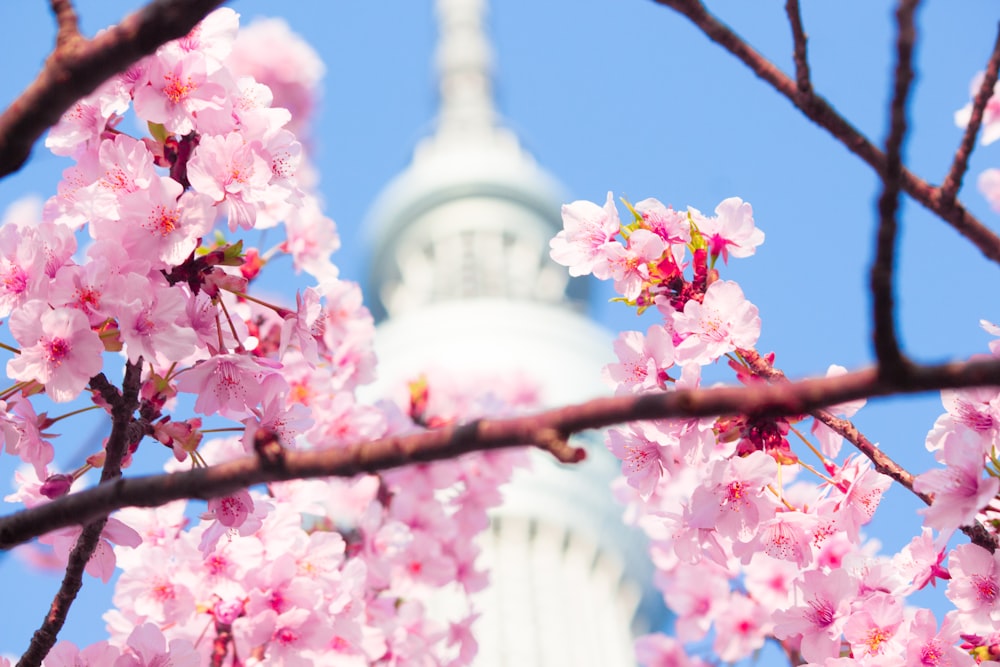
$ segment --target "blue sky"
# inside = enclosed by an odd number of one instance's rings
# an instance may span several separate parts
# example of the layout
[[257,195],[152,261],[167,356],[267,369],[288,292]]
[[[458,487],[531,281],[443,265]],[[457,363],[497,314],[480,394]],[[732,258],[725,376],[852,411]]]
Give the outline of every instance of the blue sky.
[[[754,258],[734,262],[723,275],[737,280],[762,313],[763,333],[758,349],[777,351],[777,364],[793,377],[823,373],[831,362],[854,368],[870,363],[867,274],[874,239],[876,182],[873,172],[682,18],[648,0],[550,0],[538,2],[494,2],[491,21],[497,54],[497,103],[505,117],[540,163],[563,183],[570,197],[602,201],[608,189],[633,201],[648,197],[709,212],[726,196],[749,200],[767,239]],[[246,19],[277,11],[316,48],[328,67],[316,137],[317,157],[328,212],[338,223],[344,246],[335,258],[347,279],[362,279],[365,253],[358,243],[365,213],[382,186],[406,165],[416,140],[427,133],[437,104],[431,65],[434,27],[430,0],[365,0],[274,2],[243,0],[231,4]],[[979,318],[1000,320],[993,289],[997,271],[969,244],[914,203],[903,206],[899,288],[901,338],[906,348],[920,361],[941,361],[986,351],[988,338],[978,325]],[[952,116],[968,99],[969,80],[987,62],[999,14],[992,0],[924,2],[906,164],[933,183],[943,178],[960,135]],[[866,134],[881,143],[892,54],[891,3],[877,0],[806,1],[803,5],[815,88]],[[54,35],[45,2],[0,2],[6,59],[0,79],[0,104],[5,106],[34,76]],[[881,401],[858,414],[857,423],[871,439],[919,472],[930,465],[922,440],[941,409],[936,395],[915,399]],[[783,68],[790,69],[790,38],[782,3],[717,0],[710,8]],[[24,583],[16,610],[1,612],[0,652],[19,652],[42,616],[57,582],[23,575],[14,558],[0,558],[0,575],[10,600],[12,575]],[[24,194],[51,195],[64,163],[39,149],[27,169],[0,182],[0,210]],[[876,531],[895,550],[916,531],[915,504],[901,488],[889,492]],[[86,605],[75,611],[65,637],[94,641],[102,625],[97,608],[109,595],[90,579],[85,586]],[[608,292],[593,297],[592,316],[613,330],[647,328],[629,310],[607,302]],[[131,2],[79,2],[84,28],[89,34],[116,20]],[[993,228],[999,221],[969,184],[960,194],[974,214]],[[986,146],[973,156],[971,174],[1000,162],[1000,149]]]

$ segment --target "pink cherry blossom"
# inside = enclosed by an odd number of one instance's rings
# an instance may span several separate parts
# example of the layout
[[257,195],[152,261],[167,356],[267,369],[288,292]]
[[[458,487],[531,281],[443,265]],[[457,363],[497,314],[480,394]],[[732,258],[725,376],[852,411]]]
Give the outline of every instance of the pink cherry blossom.
[[934,500],[931,506],[922,510],[925,525],[938,530],[942,540],[946,540],[959,527],[972,521],[978,512],[988,504],[1000,490],[1000,480],[992,476],[982,477],[985,457],[982,445],[955,432],[947,432],[942,449],[945,468],[932,470],[918,475],[914,481],[914,491],[933,494]]
[[731,539],[746,542],[754,536],[761,521],[770,519],[775,511],[775,501],[772,496],[765,495],[764,487],[774,479],[777,472],[777,465],[772,457],[761,451],[755,451],[747,456],[714,463],[708,476],[694,492],[687,508],[687,521],[692,527],[713,528]]
[[627,247],[615,241],[608,242],[602,248],[602,257],[594,265],[594,274],[600,278],[606,271],[614,280],[615,289],[629,301],[635,301],[642,292],[644,285],[650,278],[649,264],[657,262],[668,247],[659,236],[645,229],[638,229],[629,234]]
[[855,657],[880,656],[895,659],[902,653],[905,639],[899,631],[903,623],[903,607],[896,598],[884,593],[877,593],[865,601],[860,609],[854,611],[844,626],[844,637],[850,644]]
[[230,230],[254,228],[257,216],[256,204],[264,200],[272,175],[269,164],[261,155],[259,142],[247,143],[240,133],[232,132],[223,136],[207,136],[202,138],[188,165],[188,177],[196,190],[209,196],[216,202],[226,204],[218,210],[228,215]]
[[737,197],[732,197],[722,201],[715,209],[716,216],[711,218],[705,217],[695,210],[691,211],[700,233],[707,243],[710,256],[714,258],[721,255],[724,262],[728,262],[729,255],[739,258],[751,256],[755,253],[756,249],[764,240],[764,232],[755,227],[750,204]]
[[117,316],[121,337],[126,346],[129,359],[134,362],[141,356],[150,361],[166,367],[170,365],[169,360],[183,359],[195,351],[196,339],[186,320],[186,309],[189,296],[180,286],[166,286],[162,280],[148,280],[144,277],[132,274],[123,282],[114,298],[112,310]]
[[735,349],[752,347],[758,340],[761,326],[757,308],[745,298],[739,285],[730,281],[712,283],[705,293],[703,302],[688,301],[683,311],[674,315],[674,330],[685,339],[676,347],[676,360],[685,362],[689,361],[701,364],[708,363]]
[[836,569],[827,574],[816,570],[806,571],[797,585],[799,592],[797,604],[787,610],[776,614],[775,635],[782,640],[796,636],[801,637],[800,649],[804,658],[811,662],[819,662],[828,657],[839,655],[843,628],[848,619],[857,590],[857,584],[846,570]]
[[145,623],[135,628],[129,636],[122,655],[114,663],[114,667],[198,667],[201,661],[199,656],[190,642],[183,639],[171,639],[168,643],[161,630],[151,623]]
[[76,398],[90,380],[103,366],[102,355],[104,347],[97,335],[91,330],[86,316],[77,310],[65,308],[53,309],[41,301],[30,301],[11,315],[9,324],[11,332],[21,346],[21,353],[6,364],[9,377],[23,381],[35,380],[44,385],[49,396],[56,402],[65,402]]
[[622,332],[614,343],[614,350],[620,362],[605,366],[604,373],[606,377],[615,387],[618,394],[643,391],[662,390],[666,388],[666,370],[673,366],[674,348],[670,335],[663,326],[654,324],[648,330],[645,336],[640,332],[634,331]]
[[265,396],[285,385],[284,381],[276,371],[252,358],[237,354],[219,354],[200,362],[179,376],[178,390],[198,395],[194,410],[205,415],[219,413],[231,417],[242,418],[261,402]]
[[767,636],[771,633],[773,625],[763,608],[748,596],[733,592],[721,607],[716,618],[716,636],[713,647],[720,660],[731,662],[748,657],[762,647]]
[[951,577],[946,592],[947,598],[953,602],[967,631],[978,632],[991,632],[995,630],[1000,619],[1000,561],[997,556],[974,544],[961,544],[949,553],[948,566]]
[[[595,267],[601,260],[604,245],[614,239],[620,230],[620,222],[612,193],[608,192],[606,203],[603,207],[588,201],[580,200],[562,206],[562,215],[564,227],[550,242],[551,256],[554,261],[568,267],[571,276],[587,275],[595,271]],[[610,277],[610,271],[601,268],[595,275],[603,279]]]
[[226,104],[226,85],[215,79],[218,72],[210,76],[205,58],[199,53],[186,51],[168,46],[161,48],[146,61],[146,75],[147,83],[136,88],[133,99],[136,112],[142,118],[164,125],[169,132],[183,136],[195,130],[195,119],[200,111],[222,109]]

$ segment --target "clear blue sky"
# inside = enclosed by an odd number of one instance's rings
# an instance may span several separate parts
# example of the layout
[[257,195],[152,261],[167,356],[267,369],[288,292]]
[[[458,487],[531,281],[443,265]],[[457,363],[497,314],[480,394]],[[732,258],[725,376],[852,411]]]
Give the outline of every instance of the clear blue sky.
[[[634,201],[648,196],[709,211],[724,197],[739,196],[750,202],[768,239],[755,258],[736,262],[725,275],[737,279],[761,311],[764,331],[758,348],[777,351],[777,364],[793,376],[822,373],[831,362],[855,368],[871,362],[866,282],[873,238],[876,179],[869,168],[805,119],[735,60],[704,38],[685,20],[648,0],[547,0],[543,2],[494,2],[492,21],[498,61],[497,105],[537,159],[564,183],[571,197],[602,201],[609,189]],[[335,259],[347,278],[361,280],[365,253],[357,239],[367,209],[384,183],[407,164],[414,142],[428,131],[436,103],[431,64],[434,29],[430,0],[369,0],[273,2],[242,0],[231,4],[246,19],[277,11],[319,51],[328,69],[318,130],[318,163],[328,212],[338,223],[344,246]],[[978,327],[979,318],[1000,320],[993,288],[998,271],[946,226],[911,203],[903,208],[900,290],[902,342],[917,359],[933,362],[985,351],[988,338]],[[952,113],[967,102],[969,81],[987,60],[1000,14],[993,0],[924,3],[906,163],[933,183],[942,179],[960,135]],[[880,0],[807,1],[803,2],[815,87],[865,133],[881,142],[892,51],[891,3]],[[35,74],[53,38],[52,22],[41,0],[0,3],[6,58],[0,78],[0,102],[4,107]],[[920,472],[930,465],[922,440],[941,409],[936,395],[917,400],[884,401],[861,412],[856,422],[871,439]],[[57,582],[24,574],[15,559],[0,557],[0,578],[9,603],[0,614],[0,652],[20,653],[43,614]],[[720,0],[708,3],[720,16],[785,69],[790,67],[790,38],[781,3]],[[50,196],[63,163],[40,149],[26,170],[0,182],[0,209],[26,193]],[[889,493],[879,525],[887,547],[895,549],[916,530],[915,505],[901,489]],[[85,643],[99,638],[99,610],[111,594],[88,578],[83,600],[64,636]],[[81,2],[80,13],[88,34],[116,20],[131,2]],[[593,316],[613,330],[647,327],[602,294],[594,298]],[[960,194],[979,219],[995,227],[998,221],[972,186]],[[972,174],[1000,162],[1000,148],[988,146],[973,157]]]

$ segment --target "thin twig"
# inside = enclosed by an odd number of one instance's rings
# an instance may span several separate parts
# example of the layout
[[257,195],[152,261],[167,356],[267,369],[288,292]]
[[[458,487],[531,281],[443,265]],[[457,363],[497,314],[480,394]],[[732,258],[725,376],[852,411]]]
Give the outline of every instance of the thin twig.
[[153,507],[175,500],[187,498],[207,499],[226,495],[256,484],[314,477],[350,477],[405,465],[453,458],[466,453],[532,444],[572,460],[578,459],[580,450],[563,445],[562,437],[585,430],[636,420],[701,417],[738,414],[775,415],[807,414],[824,407],[862,398],[975,386],[1000,386],[1000,359],[987,359],[913,368],[903,385],[879,376],[874,368],[838,376],[762,386],[700,389],[604,398],[523,417],[499,420],[487,419],[404,436],[396,436],[334,449],[318,451],[285,451],[278,466],[268,464],[264,457],[251,457],[181,473],[118,480],[0,518],[0,549],[8,549],[53,530],[90,521],[126,506]]
[[879,216],[875,258],[871,269],[870,282],[873,300],[873,340],[880,373],[905,374],[908,363],[900,349],[895,324],[894,274],[902,166],[902,149],[907,129],[907,103],[914,76],[912,60],[916,39],[915,12],[920,0],[901,0],[896,13],[897,24],[896,65],[893,83],[893,95],[890,105],[890,123],[886,142],[884,166],[880,174],[882,189],[878,204]]
[[0,116],[0,178],[20,169],[28,157],[32,147],[44,131],[59,121],[62,115],[80,99],[90,93],[112,76],[124,70],[139,59],[154,52],[162,44],[185,35],[213,9],[222,4],[223,0],[154,0],[113,27],[90,39],[77,38],[61,41],[69,21],[64,15],[73,9],[67,0],[52,0],[53,7],[58,10],[59,36],[56,49],[50,54],[38,76]]
[[[97,547],[108,518],[106,514],[96,517],[85,525],[70,554],[64,576],[59,589],[41,626],[34,632],[28,648],[17,663],[17,667],[38,667],[54,645],[67,617],[69,610],[81,588],[85,568]],[[105,485],[121,477],[121,464],[133,437],[132,430],[133,414],[138,405],[138,396],[141,384],[141,359],[139,363],[127,365],[123,385],[122,395],[112,403],[112,429],[107,442],[105,459],[100,484]],[[100,379],[106,381],[101,374]]]
[[[657,3],[673,9],[687,17],[708,37],[730,52],[790,101],[808,118],[825,129],[847,148],[881,174],[885,165],[885,155],[819,95],[804,96],[799,94],[796,83],[727,26],[719,21],[697,0],[653,0]],[[994,262],[1000,263],[1000,237],[972,215],[956,200],[945,202],[941,200],[938,189],[904,168],[901,173],[901,188],[918,202],[946,222],[976,246],[982,254]]]
[[50,5],[53,13],[56,19],[57,28],[56,45],[57,50],[65,47],[74,40],[80,37],[78,18],[75,10],[73,6],[72,0],[50,0]]
[[807,37],[804,30],[798,0],[786,0],[786,10],[793,36],[793,59],[795,64],[797,89],[802,95],[811,96],[813,92],[807,55]]
[[985,108],[993,95],[1000,71],[1000,24],[998,24],[998,34],[980,86],[973,101],[970,117],[960,144],[955,154],[951,167],[940,188],[939,198],[942,204],[947,206],[954,202],[968,167],[968,162],[975,145],[975,140],[982,123]]

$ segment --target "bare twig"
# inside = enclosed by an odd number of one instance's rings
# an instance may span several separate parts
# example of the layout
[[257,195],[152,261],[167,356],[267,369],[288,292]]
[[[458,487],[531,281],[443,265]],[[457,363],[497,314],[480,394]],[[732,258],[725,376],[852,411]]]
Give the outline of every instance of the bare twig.
[[948,206],[953,203],[962,184],[963,177],[967,170],[969,159],[975,144],[975,140],[981,126],[985,108],[993,93],[1000,71],[1000,24],[998,24],[998,34],[980,86],[973,101],[970,117],[961,142],[956,152],[951,167],[940,188],[940,200],[942,205]]
[[73,5],[72,0],[50,0],[50,4],[57,24],[56,49],[64,48],[71,42],[76,39],[80,38],[79,28],[77,15]]
[[[85,567],[96,550],[108,517],[106,513],[97,516],[87,522],[71,552],[61,585],[41,626],[34,632],[28,648],[17,663],[17,667],[38,667],[55,643],[72,605],[81,587]],[[112,429],[107,442],[105,460],[101,478],[101,486],[121,477],[121,463],[133,438],[131,426],[134,412],[138,405],[138,396],[141,383],[141,362],[127,365],[121,396],[112,403]],[[95,379],[95,383],[107,382],[102,375]]]
[[893,95],[890,105],[890,118],[883,169],[880,174],[883,189],[878,202],[879,218],[875,257],[871,270],[870,279],[873,301],[873,342],[880,373],[905,374],[908,364],[900,348],[895,323],[894,274],[902,166],[902,148],[907,129],[906,107],[914,76],[912,58],[916,38],[915,13],[919,0],[901,0],[897,10],[897,26],[896,65],[893,84]]
[[[885,155],[820,96],[815,94],[805,95],[799,92],[797,84],[728,27],[719,21],[697,0],[654,0],[659,4],[672,8],[689,19],[711,39],[730,52],[795,105],[805,116],[828,131],[847,148],[880,173],[885,169]],[[956,199],[949,202],[941,201],[940,190],[904,168],[901,173],[901,188],[919,203],[948,223],[977,247],[984,256],[1000,264],[1000,237],[974,217]]]
[[807,55],[807,37],[804,30],[798,0],[786,0],[786,10],[793,36],[793,56],[796,72],[797,91],[810,97],[813,93]]
[[914,367],[903,385],[879,375],[874,368],[839,376],[764,386],[714,388],[605,398],[524,417],[500,420],[487,419],[405,436],[397,436],[325,451],[285,451],[280,466],[269,465],[264,457],[252,457],[181,473],[116,480],[0,519],[0,549],[8,549],[52,530],[89,521],[126,506],[153,507],[178,499],[219,497],[256,484],[295,479],[335,476],[348,477],[415,463],[447,459],[470,452],[532,444],[560,455],[567,460],[578,460],[580,450],[564,447],[561,438],[580,431],[634,420],[715,416],[733,414],[781,415],[810,413],[826,406],[861,398],[974,386],[1000,386],[1000,358]]
[[28,87],[0,116],[0,178],[20,168],[29,156],[32,147],[45,130],[55,124],[66,111],[81,98],[91,93],[106,80],[141,58],[152,53],[162,44],[185,35],[211,10],[222,4],[223,0],[154,0],[138,11],[126,17],[117,25],[89,40],[71,34],[75,20],[69,0],[51,0],[59,26],[57,46],[47,59],[40,73]]

